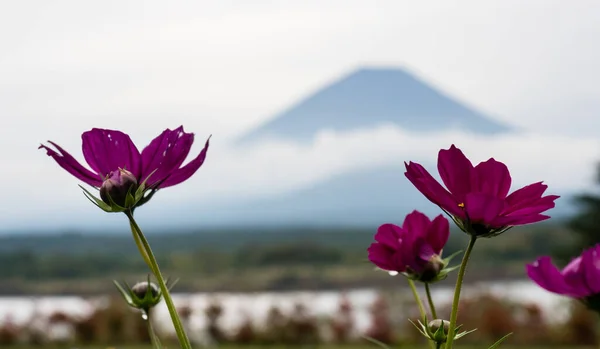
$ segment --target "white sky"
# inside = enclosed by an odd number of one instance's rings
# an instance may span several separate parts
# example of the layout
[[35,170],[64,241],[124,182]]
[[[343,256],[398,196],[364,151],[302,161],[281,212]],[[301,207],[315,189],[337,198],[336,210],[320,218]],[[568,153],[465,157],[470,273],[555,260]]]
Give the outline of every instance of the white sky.
[[[93,127],[119,128],[129,133],[140,148],[165,128],[181,125],[197,134],[198,147],[210,133],[214,143],[204,168],[188,183],[160,194],[165,202],[216,200],[225,197],[268,194],[315,181],[352,167],[411,160],[410,155],[433,160],[439,148],[455,143],[480,160],[493,156],[510,164],[513,174],[521,173],[524,182],[544,179],[559,188],[585,188],[591,184],[593,161],[600,160],[600,46],[600,1],[456,1],[325,1],[309,0],[292,2],[200,1],[193,2],[123,1],[86,2],[78,1],[16,1],[0,3],[0,145],[3,149],[0,188],[6,198],[0,206],[0,219],[5,227],[32,225],[31,217],[45,214],[60,226],[74,211],[101,215],[81,195],[74,180],[36,148],[40,142],[53,139],[81,160],[80,133]],[[227,140],[264,120],[327,83],[363,65],[402,66],[464,102],[496,118],[532,131],[527,137],[477,140],[454,134],[423,138],[403,134],[401,130],[383,128],[344,135],[324,135],[309,147],[267,145],[240,153],[227,149]]]

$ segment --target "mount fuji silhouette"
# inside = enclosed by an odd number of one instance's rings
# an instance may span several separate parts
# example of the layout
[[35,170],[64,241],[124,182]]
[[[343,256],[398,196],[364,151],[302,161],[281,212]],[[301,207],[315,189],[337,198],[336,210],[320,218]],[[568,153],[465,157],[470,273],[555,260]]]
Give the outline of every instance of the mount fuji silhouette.
[[[310,143],[319,131],[326,129],[344,132],[348,131],[373,128],[383,124],[393,124],[405,130],[423,133],[448,131],[454,129],[473,134],[495,135],[517,131],[475,110],[439,91],[402,69],[379,68],[365,68],[358,70],[323,88],[256,128],[238,138],[236,145],[273,139],[291,140],[300,143]],[[240,225],[345,225],[360,226],[400,220],[412,210],[417,209],[427,214],[439,214],[439,209],[428,201],[405,177],[402,161],[383,166],[349,171],[274,197],[253,199],[246,201],[208,207],[197,211],[202,212],[202,221],[209,224]],[[434,162],[427,167],[436,168]]]
[[272,119],[243,135],[237,140],[238,144],[261,141],[270,138],[290,140],[301,142],[310,141],[318,131],[325,129],[340,131],[348,131],[373,127],[383,124],[392,124],[409,131],[427,132],[453,129],[482,134],[496,134],[511,131],[511,128],[459,102],[425,83],[405,70],[397,68],[362,68],[324,87],[281,113],[275,115]]

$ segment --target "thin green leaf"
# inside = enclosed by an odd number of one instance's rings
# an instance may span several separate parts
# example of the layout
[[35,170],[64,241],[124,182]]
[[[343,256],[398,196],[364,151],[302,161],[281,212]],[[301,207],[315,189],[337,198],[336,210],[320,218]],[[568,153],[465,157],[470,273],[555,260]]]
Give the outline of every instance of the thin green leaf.
[[495,349],[499,347],[501,343],[505,340],[514,333],[512,333],[512,332],[504,336],[497,341],[493,344],[487,349]]
[[463,252],[464,251],[460,250],[443,259],[444,265],[448,265],[451,260],[455,257]]
[[115,280],[113,280],[113,282],[117,288],[118,290],[125,299],[127,303],[131,304],[132,303],[132,299],[128,291],[127,291]]
[[384,343],[368,336],[363,335],[362,337],[370,342],[375,344],[385,349],[390,349],[389,346],[388,346]]
[[99,199],[86,189],[83,186],[79,185],[80,188],[84,191],[84,195],[93,203],[98,207],[107,212],[112,212],[112,208],[110,206],[100,199]]

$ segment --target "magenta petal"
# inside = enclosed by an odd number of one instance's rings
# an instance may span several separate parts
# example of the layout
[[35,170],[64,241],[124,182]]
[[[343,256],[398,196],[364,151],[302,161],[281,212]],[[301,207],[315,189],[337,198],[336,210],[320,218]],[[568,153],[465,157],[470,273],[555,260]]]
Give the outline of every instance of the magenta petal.
[[385,270],[395,270],[395,267],[393,263],[393,256],[394,252],[393,251],[378,243],[372,243],[368,249],[368,257],[370,261],[378,267]]
[[500,216],[493,220],[490,225],[495,227],[510,226],[514,226],[530,224],[540,222],[551,218],[550,216],[538,214],[531,214],[533,215],[517,216]]
[[587,296],[579,290],[575,290],[573,289],[565,283],[563,276],[560,272],[551,262],[550,257],[545,256],[540,258],[532,264],[528,264],[526,267],[527,274],[529,278],[540,286],[548,291],[559,294],[578,298]]
[[541,213],[555,207],[555,200],[560,197],[555,195],[550,195],[545,197],[533,199],[528,202],[522,201],[519,206],[510,206],[506,207],[503,213],[504,215],[517,216],[537,214]]
[[138,179],[141,172],[141,161],[139,152],[131,140],[129,136],[119,131],[113,130],[95,128],[82,134],[82,139],[83,143],[82,147],[84,156],[89,165],[104,178],[111,172],[120,168],[128,170]]
[[519,189],[515,191],[506,197],[506,204],[511,207],[517,209],[521,207],[528,206],[530,202],[534,201],[540,198],[543,194],[547,188],[547,186],[541,182],[537,182],[526,186]]
[[424,167],[417,163],[410,162],[409,165],[405,163],[406,169],[405,175],[418,190],[429,200],[433,203],[439,206],[451,214],[462,218],[463,213],[462,209],[458,206],[459,202],[444,188],[434,179]]
[[432,246],[430,244],[423,240],[420,241],[422,242],[418,244],[417,251],[417,255],[420,261],[425,262],[429,261],[429,259],[433,256],[437,254],[434,250]]
[[406,216],[403,225],[403,229],[406,231],[407,235],[415,237],[420,236],[424,236],[431,222],[428,217],[424,214],[420,212],[415,210]]
[[448,220],[442,215],[438,215],[431,223],[428,229],[427,233],[426,240],[431,247],[432,247],[434,252],[439,255],[447,242],[449,238],[450,233]]
[[52,149],[41,144],[38,149],[44,148],[47,152],[47,155],[52,157],[61,167],[74,176],[87,184],[98,187],[102,186],[102,181],[101,176],[90,171],[84,167],[73,157],[61,147],[51,141],[47,141],[58,150],[58,153]]
[[511,177],[508,169],[506,165],[492,158],[487,161],[478,164],[475,169],[479,191],[502,199],[506,198],[511,185]]
[[481,193],[470,193],[466,195],[465,202],[465,207],[469,220],[474,223],[478,223],[489,224],[496,219],[504,207],[504,201],[492,195]]
[[399,243],[398,241],[401,237],[402,232],[402,228],[396,225],[387,223],[382,225],[378,228],[374,238],[378,242],[392,249],[399,249]]
[[160,186],[160,188],[164,188],[178,184],[186,180],[192,176],[202,165],[204,163],[209,146],[210,136],[206,142],[204,147],[197,157],[181,168],[172,173]]
[[600,245],[595,245],[594,247],[590,248],[583,252],[582,257],[582,268],[584,273],[585,285],[588,287],[592,294],[600,294]]
[[582,266],[583,257],[578,257],[573,260],[563,269],[561,273],[563,277],[564,282],[571,288],[578,291],[579,293],[588,295],[591,294],[591,290],[587,287],[584,272]]
[[450,192],[461,202],[464,200],[465,195],[473,189],[474,171],[473,165],[460,150],[453,145],[447,150],[443,149],[439,151],[438,160],[438,170],[442,180]]
[[183,125],[174,130],[167,129],[151,141],[151,143],[142,150],[142,180],[147,180],[148,184],[151,185],[164,180],[177,171],[185,159],[188,155],[194,140],[194,134],[184,132]]

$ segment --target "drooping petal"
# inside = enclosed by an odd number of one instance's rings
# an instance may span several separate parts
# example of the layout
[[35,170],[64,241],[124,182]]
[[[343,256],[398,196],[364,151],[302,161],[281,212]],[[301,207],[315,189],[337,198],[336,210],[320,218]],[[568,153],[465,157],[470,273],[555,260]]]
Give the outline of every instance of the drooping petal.
[[439,255],[447,242],[448,241],[450,232],[449,227],[449,221],[442,215],[438,215],[431,223],[428,229],[427,233],[426,240],[432,248],[435,253]]
[[194,140],[194,134],[184,132],[183,125],[174,130],[167,129],[154,139],[142,151],[142,180],[147,180],[148,185],[153,185],[158,182],[164,180],[175,173],[188,155]]
[[474,170],[477,178],[478,191],[504,199],[510,190],[511,182],[511,177],[508,169],[506,165],[492,158],[487,161],[481,163],[476,166]]
[[394,253],[394,251],[387,248],[381,244],[377,243],[372,243],[368,249],[368,259],[378,267],[385,270],[391,270],[389,271],[395,270],[395,266],[392,262],[392,258]]
[[111,172],[120,168],[128,170],[138,179],[141,172],[141,163],[140,154],[138,150],[131,140],[129,136],[122,132],[113,130],[95,128],[82,134],[82,147],[84,156],[89,165],[101,176],[105,177]]
[[101,176],[88,170],[84,167],[72,156],[61,147],[51,141],[47,141],[58,150],[58,152],[44,145],[40,145],[37,149],[44,149],[47,151],[47,155],[52,157],[61,167],[74,176],[84,182],[92,186],[100,187],[102,184]]
[[582,267],[584,274],[584,278],[586,286],[588,287],[592,294],[600,294],[600,252],[599,254],[600,245],[595,245],[594,247],[590,248],[583,252],[582,257]]
[[173,172],[160,186],[160,188],[164,188],[176,185],[190,178],[202,165],[204,163],[209,146],[210,136],[206,142],[204,147],[197,157],[184,166]]
[[443,149],[439,151],[438,160],[438,170],[442,180],[450,192],[462,203],[466,194],[472,191],[473,187],[474,174],[474,169],[472,164],[461,151],[453,145],[447,150]]
[[504,201],[492,195],[481,193],[468,193],[465,198],[465,210],[470,221],[474,223],[478,223],[489,224],[496,219],[504,207]]
[[374,238],[378,242],[392,249],[399,249],[399,244],[398,240],[401,238],[402,228],[396,225],[387,223],[382,225],[378,228]]
[[578,298],[585,297],[586,295],[577,290],[575,290],[565,283],[563,276],[559,270],[552,264],[550,257],[544,256],[533,263],[526,266],[526,269],[528,277],[537,284],[548,291],[559,294]]
[[429,200],[433,203],[439,206],[451,214],[460,217],[464,214],[458,205],[459,203],[452,194],[447,191],[440,183],[438,183],[424,167],[417,163],[409,162],[411,163],[405,164],[406,170],[405,175],[414,186]]

